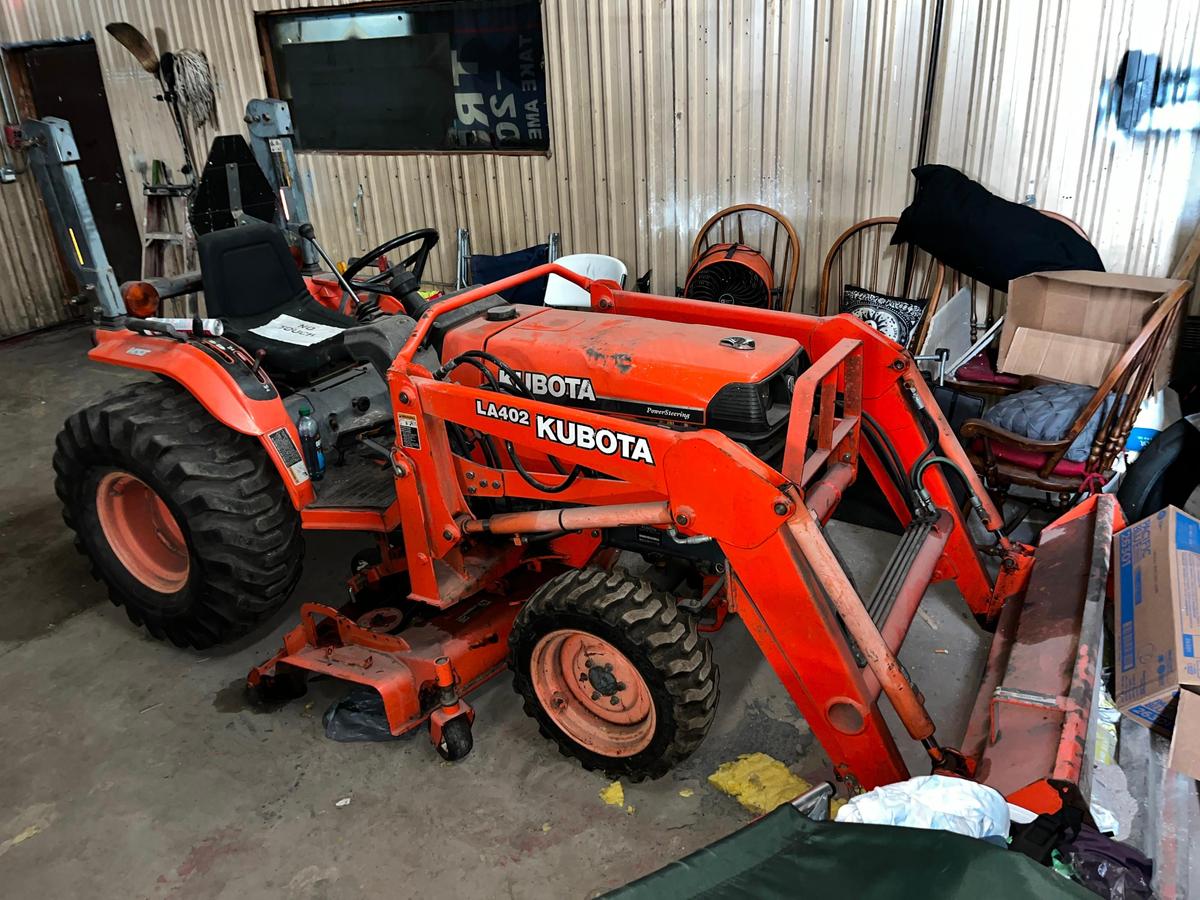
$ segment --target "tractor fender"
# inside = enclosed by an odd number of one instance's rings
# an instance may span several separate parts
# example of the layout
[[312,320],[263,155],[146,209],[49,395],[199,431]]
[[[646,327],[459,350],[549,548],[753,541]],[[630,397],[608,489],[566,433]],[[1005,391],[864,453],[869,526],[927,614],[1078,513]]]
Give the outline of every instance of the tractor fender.
[[300,457],[299,436],[278,392],[265,374],[252,375],[244,363],[223,352],[217,343],[206,349],[193,342],[181,342],[172,338],[146,335],[126,330],[98,330],[94,334],[94,347],[87,356],[94,361],[154,373],[174,381],[190,393],[218,421],[235,431],[258,439],[277,469],[295,508],[302,509],[314,499],[314,489]]

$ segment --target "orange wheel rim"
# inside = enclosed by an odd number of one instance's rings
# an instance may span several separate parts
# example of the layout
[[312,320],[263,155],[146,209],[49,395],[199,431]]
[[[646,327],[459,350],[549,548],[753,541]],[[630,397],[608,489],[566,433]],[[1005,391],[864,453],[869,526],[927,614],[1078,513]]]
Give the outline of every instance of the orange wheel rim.
[[146,483],[129,473],[116,471],[104,475],[97,484],[96,506],[100,526],[113,552],[127,571],[149,588],[162,593],[172,593],[182,588],[187,581],[190,565],[187,543],[179,526],[166,504]]
[[577,743],[601,755],[612,757],[629,757],[646,748],[653,737],[656,721],[655,706],[647,684],[631,661],[612,644],[587,632],[574,629],[562,629],[548,633],[539,640],[532,652],[530,669],[535,692],[542,706],[557,726]]

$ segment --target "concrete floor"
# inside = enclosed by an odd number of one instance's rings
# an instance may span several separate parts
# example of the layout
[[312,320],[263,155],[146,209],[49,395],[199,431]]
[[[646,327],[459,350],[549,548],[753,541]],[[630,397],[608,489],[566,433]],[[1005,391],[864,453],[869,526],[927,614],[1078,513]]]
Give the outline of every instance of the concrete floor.
[[[312,535],[301,586],[268,628],[229,648],[197,655],[157,643],[132,627],[89,575],[61,520],[50,467],[54,437],[66,415],[132,377],[87,361],[88,329],[76,328],[0,345],[0,546],[0,686],[4,699],[0,750],[0,884],[10,897],[212,898],[405,896],[464,897],[585,897],[627,882],[736,829],[752,816],[705,781],[718,764],[754,750],[768,752],[811,780],[828,778],[828,761],[740,623],[733,622],[714,638],[722,692],[715,726],[699,751],[676,771],[653,783],[625,786],[632,814],[604,804],[597,794],[608,782],[559,755],[523,714],[506,677],[497,678],[472,697],[478,713],[475,751],[456,766],[440,762],[424,733],[390,744],[337,744],[323,737],[320,714],[341,692],[329,681],[314,684],[307,698],[267,714],[246,707],[240,686],[249,667],[275,651],[301,600],[337,601],[350,553],[367,542],[353,535]],[[900,656],[924,693],[945,740],[960,737],[982,663],[982,638],[953,588],[937,587],[928,596]],[[830,529],[860,584],[871,584],[896,538],[834,522]],[[915,774],[925,774],[922,752],[894,727]]]

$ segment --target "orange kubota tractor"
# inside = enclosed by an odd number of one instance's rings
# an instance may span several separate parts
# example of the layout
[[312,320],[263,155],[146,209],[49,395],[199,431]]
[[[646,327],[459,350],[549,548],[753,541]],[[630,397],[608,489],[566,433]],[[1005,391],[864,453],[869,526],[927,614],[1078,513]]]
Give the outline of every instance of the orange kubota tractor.
[[[266,225],[236,228],[201,239],[207,307],[226,324],[223,338],[129,318],[97,330],[91,359],[156,374],[68,418],[54,462],[66,519],[117,603],[156,637],[201,648],[243,633],[281,605],[299,577],[305,530],[372,532],[376,547],[355,557],[346,606],[306,602],[281,651],[249,674],[249,685],[273,694],[298,694],[312,672],[376,688],[395,735],[428,721],[438,751],[453,760],[470,750],[473,713],[464,696],[505,667],[540,731],[588,767],[635,779],[660,776],[697,748],[717,713],[718,669],[706,632],[739,615],[850,788],[869,788],[909,776],[878,705],[884,694],[935,770],[979,779],[1035,808],[1056,806],[1086,781],[1088,738],[1099,656],[1110,538],[1122,522],[1110,497],[1093,498],[1047,529],[1037,550],[1013,542],[911,358],[899,346],[849,315],[824,318],[627,292],[552,264],[428,302],[403,266],[371,281],[396,313],[369,302],[336,321],[314,303],[288,256],[281,233]],[[929,583],[953,579],[970,611],[995,637],[979,693],[969,732],[956,749],[938,737],[922,697],[896,655]],[[860,593],[825,535],[824,524],[865,463],[905,528],[877,586]],[[510,305],[497,294],[552,272],[588,291],[590,310]],[[303,404],[315,410],[331,464],[315,484],[298,451],[296,411]],[[267,328],[279,313],[342,328],[309,346],[275,342]],[[640,553],[656,565],[648,581],[611,566],[616,550]],[[966,517],[978,516],[983,547],[973,542]]]

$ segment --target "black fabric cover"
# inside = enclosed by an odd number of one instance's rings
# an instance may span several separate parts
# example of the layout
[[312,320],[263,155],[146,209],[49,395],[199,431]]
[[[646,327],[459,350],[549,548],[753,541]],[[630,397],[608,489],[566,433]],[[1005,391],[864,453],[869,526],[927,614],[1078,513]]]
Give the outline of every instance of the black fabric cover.
[[[983,398],[935,384],[930,386],[935,399],[954,432],[958,434],[962,426],[968,419],[983,417],[985,402]],[[951,479],[952,485],[961,485],[959,480]]]
[[[474,284],[481,285],[490,283],[549,262],[549,244],[540,244],[535,246],[504,254],[494,255],[473,254],[470,258],[471,278]],[[513,304],[543,305],[548,279],[544,277],[503,292],[503,298]]]
[[762,900],[804,897],[867,900],[932,897],[956,900],[1007,900],[1011,898],[1090,898],[1095,895],[1023,855],[981,840],[950,832],[893,826],[811,821],[787,803],[746,827],[603,897],[624,900],[682,900],[686,898],[747,898]]
[[1004,200],[953,168],[942,165],[924,165],[911,170],[918,181],[915,199],[902,213],[891,243],[896,244],[910,242],[930,253],[950,267],[1005,292],[1011,280],[1034,272],[1069,270],[1105,271],[1095,246],[1064,223],[1051,218],[1033,208]]
[[245,140],[240,134],[228,135],[217,135],[210,146],[201,178],[191,203],[189,218],[195,232],[199,235],[236,226],[236,218],[231,206],[229,165],[236,169],[240,209],[243,214],[268,223],[274,221],[277,211],[277,199],[274,191]]
[[358,324],[353,317],[342,315],[321,305],[309,294],[282,232],[275,225],[253,223],[200,235],[198,245],[206,307],[209,315],[221,319],[225,326],[225,335],[254,355],[259,349],[266,350],[264,365],[268,372],[298,379],[337,363],[351,362],[340,335],[310,346],[293,345],[253,334],[251,330],[285,314],[309,322],[347,328]]
[[1151,900],[1154,896],[1152,888],[1153,862],[1133,846],[1120,842],[1086,825],[1080,831],[1060,852],[1075,873],[1075,879],[1099,896],[1121,900]]
[[838,312],[853,314],[905,348],[909,348],[913,337],[925,313],[928,301],[886,295],[848,284],[843,290]]

